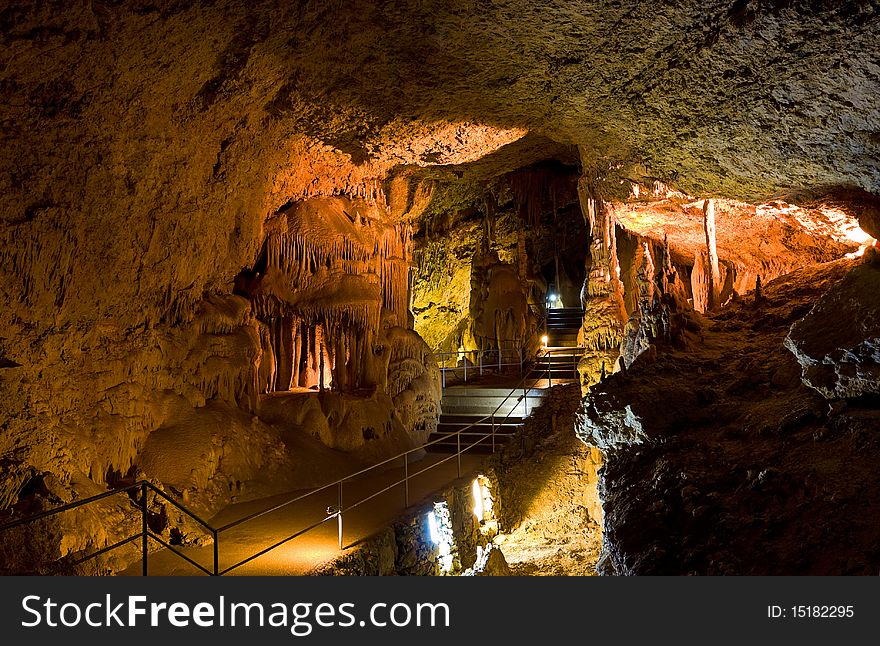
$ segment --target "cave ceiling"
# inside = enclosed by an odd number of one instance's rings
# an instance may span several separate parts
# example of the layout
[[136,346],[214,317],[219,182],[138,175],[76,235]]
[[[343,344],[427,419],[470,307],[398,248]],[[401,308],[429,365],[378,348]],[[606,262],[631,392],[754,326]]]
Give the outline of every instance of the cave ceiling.
[[877,5],[865,2],[567,2],[537,3],[513,0],[506,2],[391,2],[325,3],[272,22],[293,35],[275,51],[283,60],[284,81],[271,103],[279,110],[352,155],[383,148],[383,137],[406,137],[407,126],[426,120],[472,121],[507,128],[526,128],[564,144],[578,144],[597,160],[640,160],[664,179],[693,194],[712,193],[755,200],[792,187],[822,184],[854,186],[877,191],[880,173],[877,166],[880,124],[880,42],[876,37]]
[[[204,292],[227,292],[234,276],[258,257],[265,220],[294,202],[321,196],[363,197],[399,174],[468,187],[548,157],[634,180],[660,180],[688,194],[759,202],[779,193],[837,187],[880,193],[880,39],[876,38],[877,6],[874,2],[720,1],[655,2],[483,0],[316,1],[242,0],[93,1],[88,3],[8,1],[0,14],[0,139],[0,215],[7,226],[5,301],[25,303],[7,315],[8,323],[32,322],[39,327],[92,319],[97,311],[125,325],[154,322],[197,301]],[[411,199],[389,196],[400,212],[418,213]],[[110,267],[112,275],[95,290],[95,279]],[[144,316],[142,303],[158,304],[157,311]]]
[[[880,64],[880,42],[876,37],[877,4],[870,2],[771,0],[660,2],[556,2],[443,0],[281,2],[277,0],[182,2],[94,2],[75,10],[66,3],[11,3],[2,16],[8,55],[6,89],[23,88],[27,81],[9,73],[21,57],[39,60],[42,94],[69,83],[67,98],[54,97],[56,111],[86,112],[100,100],[101,85],[112,83],[125,96],[118,110],[130,109],[150,83],[173,100],[166,107],[174,121],[185,122],[208,110],[220,118],[284,124],[275,133],[300,133],[349,155],[355,165],[461,165],[519,139],[527,130],[564,146],[580,145],[592,161],[640,161],[657,176],[687,192],[756,200],[793,188],[825,185],[880,190]],[[534,145],[521,147],[521,166],[547,155]],[[93,70],[89,77],[69,73],[71,63]],[[104,55],[115,63],[112,67],[97,64]]]

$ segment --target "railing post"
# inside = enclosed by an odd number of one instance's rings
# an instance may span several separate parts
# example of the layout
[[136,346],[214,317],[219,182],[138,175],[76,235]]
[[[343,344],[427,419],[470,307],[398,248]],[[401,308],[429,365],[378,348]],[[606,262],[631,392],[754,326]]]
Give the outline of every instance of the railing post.
[[458,477],[461,478],[461,430],[457,434],[457,467]]
[[342,481],[340,481],[338,487],[338,505],[337,509],[338,531],[338,541],[339,549],[342,550],[343,548],[343,538],[342,495]]
[[214,576],[219,576],[219,533],[215,528],[213,531],[213,538],[214,542],[213,551],[213,572]]
[[468,360],[466,354],[467,353],[462,353],[462,356],[464,368],[464,381],[466,384],[467,380],[467,366]]
[[525,386],[524,385],[523,392],[523,400],[525,416],[529,416],[528,415],[527,390]]
[[145,480],[141,486],[142,499],[141,503],[142,519],[142,576],[148,576],[148,534],[147,511],[147,484]]
[[479,374],[482,378],[483,372],[483,352],[481,349],[478,353],[479,357]]
[[498,344],[498,370],[499,374],[501,373],[502,369],[502,353],[503,353],[501,341],[499,339]]
[[444,360],[441,364],[441,372],[442,384],[442,388],[446,388],[446,381],[445,374],[446,376],[445,358]]
[[408,454],[404,454],[404,469],[405,473],[404,482],[405,504],[405,508],[409,508],[409,499],[408,476]]
[[492,452],[494,455],[495,449],[495,418],[493,413],[491,417],[491,436]]

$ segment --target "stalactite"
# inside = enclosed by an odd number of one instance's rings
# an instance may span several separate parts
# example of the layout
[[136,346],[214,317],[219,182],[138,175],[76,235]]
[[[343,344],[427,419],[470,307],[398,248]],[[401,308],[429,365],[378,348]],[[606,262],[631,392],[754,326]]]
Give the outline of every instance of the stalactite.
[[[389,224],[368,214],[376,209],[384,194],[379,183],[370,183],[355,189],[366,201],[322,198],[294,205],[272,222],[264,244],[267,277],[251,295],[253,310],[259,320],[298,320],[294,327],[288,327],[291,338],[284,342],[276,328],[273,338],[282,339],[272,344],[279,357],[283,352],[291,355],[280,362],[277,380],[279,390],[292,386],[314,385],[319,347],[314,346],[315,337],[326,336],[326,357],[337,388],[357,387],[363,380],[372,340],[379,330],[383,309],[392,312],[398,325],[408,324],[409,274],[413,259],[412,226],[407,223]],[[290,299],[293,294],[309,294],[305,297]]]
[[579,336],[579,343],[586,349],[578,367],[584,391],[601,379],[601,364],[614,365],[617,360],[627,318],[623,302],[623,286],[619,278],[619,267],[616,248],[616,234],[613,214],[599,198],[593,194],[587,177],[582,177],[578,183],[578,193],[582,210],[589,226],[591,239],[590,246],[591,261],[587,278],[581,293],[581,298],[585,313]]
[[708,262],[708,310],[713,311],[720,307],[720,299],[721,283],[716,240],[715,215],[714,201],[706,199],[703,204],[703,214]]

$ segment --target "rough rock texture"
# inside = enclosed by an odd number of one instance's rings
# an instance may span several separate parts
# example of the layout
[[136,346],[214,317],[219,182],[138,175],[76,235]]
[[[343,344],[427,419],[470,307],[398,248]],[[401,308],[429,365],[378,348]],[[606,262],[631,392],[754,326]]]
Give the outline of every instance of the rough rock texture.
[[804,318],[795,322],[785,340],[785,344],[801,364],[803,382],[830,399],[852,398],[880,394],[880,265],[864,264],[851,272],[838,284],[828,290]]
[[799,364],[783,344],[793,324],[807,316],[820,300],[844,290],[864,304],[876,301],[876,293],[847,290],[866,269],[849,260],[797,270],[766,285],[760,304],[747,297],[707,320],[702,343],[684,352],[669,347],[641,355],[627,372],[616,373],[594,388],[579,414],[578,433],[586,442],[605,447],[606,463],[600,474],[599,490],[605,515],[602,572],[624,574],[876,574],[880,565],[880,536],[871,510],[880,490],[875,474],[880,412],[870,399],[860,398],[830,407],[824,397],[801,382]]
[[[713,199],[719,266],[721,272],[720,299],[722,304],[729,301],[734,294],[743,294],[754,289],[758,276],[764,283],[805,265],[829,261],[857,251],[867,237],[859,237],[857,218],[827,203],[812,203],[806,208],[778,199],[755,205],[724,199]],[[692,307],[701,312],[708,310],[708,270],[702,208],[705,201],[673,192],[650,193],[643,189],[638,197],[614,202],[610,205],[620,226],[639,240],[650,242],[652,255],[657,256],[664,240],[668,240],[672,263],[680,275]],[[622,269],[622,278],[628,294],[637,294],[635,271]],[[624,265],[631,265],[632,252],[625,249],[620,252]],[[627,310],[633,309],[632,298],[627,297]]]
[[[590,145],[601,156],[639,151],[662,176],[678,176],[688,191],[712,190],[734,197],[771,194],[774,188],[825,183],[877,189],[878,74],[874,3],[695,0],[672,4],[561,1],[548,6],[517,0],[479,3],[441,0],[361,3],[356,12],[341,0],[302,5],[269,0],[202,4],[183,0],[161,7],[137,1],[80,5],[13,3],[4,14],[7,50],[15,65],[6,85],[25,101],[12,103],[13,114],[35,127],[39,111],[56,121],[87,118],[99,108],[128,125],[148,125],[143,137],[154,152],[165,153],[156,137],[171,119],[176,131],[193,133],[205,116],[218,128],[199,161],[211,170],[219,153],[222,162],[283,133],[304,132],[356,157],[427,163],[448,149],[399,142],[403,134],[419,133],[427,127],[412,117],[536,127],[557,141]],[[278,125],[249,142],[265,116]],[[162,111],[150,110],[150,96],[161,100]],[[435,128],[439,142],[451,139],[442,128]]]
[[597,494],[598,470],[602,463],[600,451],[579,442],[572,432],[575,412],[580,401],[580,388],[575,384],[553,387],[541,405],[527,418],[524,429],[494,458],[492,471],[497,481],[496,501],[502,533],[495,539],[515,575],[594,575],[601,543],[602,508]]
[[584,311],[583,323],[578,333],[578,345],[585,348],[578,365],[581,388],[585,392],[613,370],[620,354],[620,346],[627,318],[624,303],[624,286],[620,279],[621,272],[616,235],[616,223],[614,213],[603,199],[595,197],[585,177],[579,181],[578,189],[582,211],[589,224],[591,238],[589,272],[581,293],[581,301]]
[[[404,574],[410,575],[455,574],[492,576],[507,575],[595,575],[602,537],[602,507],[597,494],[598,471],[602,464],[601,451],[584,445],[573,435],[574,416],[581,399],[578,384],[553,387],[545,399],[526,420],[524,427],[487,465],[480,479],[489,498],[483,522],[478,522],[473,512],[472,479],[464,479],[418,505],[387,529],[366,540],[344,556],[318,569],[317,574],[369,575]],[[438,501],[449,511],[451,533],[454,539],[450,552],[450,569],[443,571],[441,551],[429,539],[426,515],[434,510]]]
[[413,294],[413,309],[415,316],[415,328],[435,349],[445,351],[468,351],[498,349],[498,339],[523,341],[536,327],[527,300],[527,290],[520,280],[516,266],[516,234],[518,226],[515,215],[508,213],[506,217],[498,217],[494,222],[492,243],[487,239],[485,220],[465,220],[450,229],[425,240],[418,257],[418,271]]
[[[577,173],[575,167],[553,162],[527,167],[488,182],[471,196],[464,209],[446,205],[450,212],[425,214],[416,243],[417,272],[414,278],[413,301],[415,328],[433,348],[446,352],[467,352],[518,349],[521,345],[538,344],[537,327],[549,289],[561,294],[570,306],[575,306],[579,298],[588,231],[578,212],[576,190]],[[477,355],[468,355],[475,363]]]
[[[459,480],[410,509],[390,526],[359,543],[342,556],[316,569],[314,575],[349,575],[366,576],[389,575],[444,576],[456,575],[505,576],[511,573],[502,552],[491,543],[498,530],[498,521],[492,503],[497,487],[493,477],[480,475],[476,478],[482,482],[487,502],[482,521],[475,516],[471,477]],[[440,543],[434,543],[429,530],[428,513],[440,518]]]
[[[607,181],[592,185],[586,175],[579,182],[581,209],[590,226],[591,246],[582,298],[585,314],[578,344],[586,348],[578,369],[585,392],[604,375],[628,366],[653,342],[687,345],[687,329],[694,329],[692,311],[710,311],[713,299],[719,306],[753,289],[759,280],[766,281],[806,265],[832,260],[858,251],[872,240],[859,228],[856,217],[840,210],[836,202],[814,201],[802,208],[779,199],[756,206],[730,200],[695,200],[656,181],[650,189],[633,182],[629,198],[608,201],[596,196],[608,192]],[[705,225],[707,212],[712,212],[714,251],[710,255]],[[713,257],[719,275],[713,279]]]

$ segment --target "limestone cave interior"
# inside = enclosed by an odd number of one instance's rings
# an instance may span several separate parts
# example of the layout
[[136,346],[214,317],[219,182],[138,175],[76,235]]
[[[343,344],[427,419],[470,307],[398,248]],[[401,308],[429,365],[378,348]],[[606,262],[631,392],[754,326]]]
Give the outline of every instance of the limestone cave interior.
[[0,13],[0,574],[154,574],[877,575],[880,562],[880,5],[852,0],[547,1],[513,0],[6,0]]

